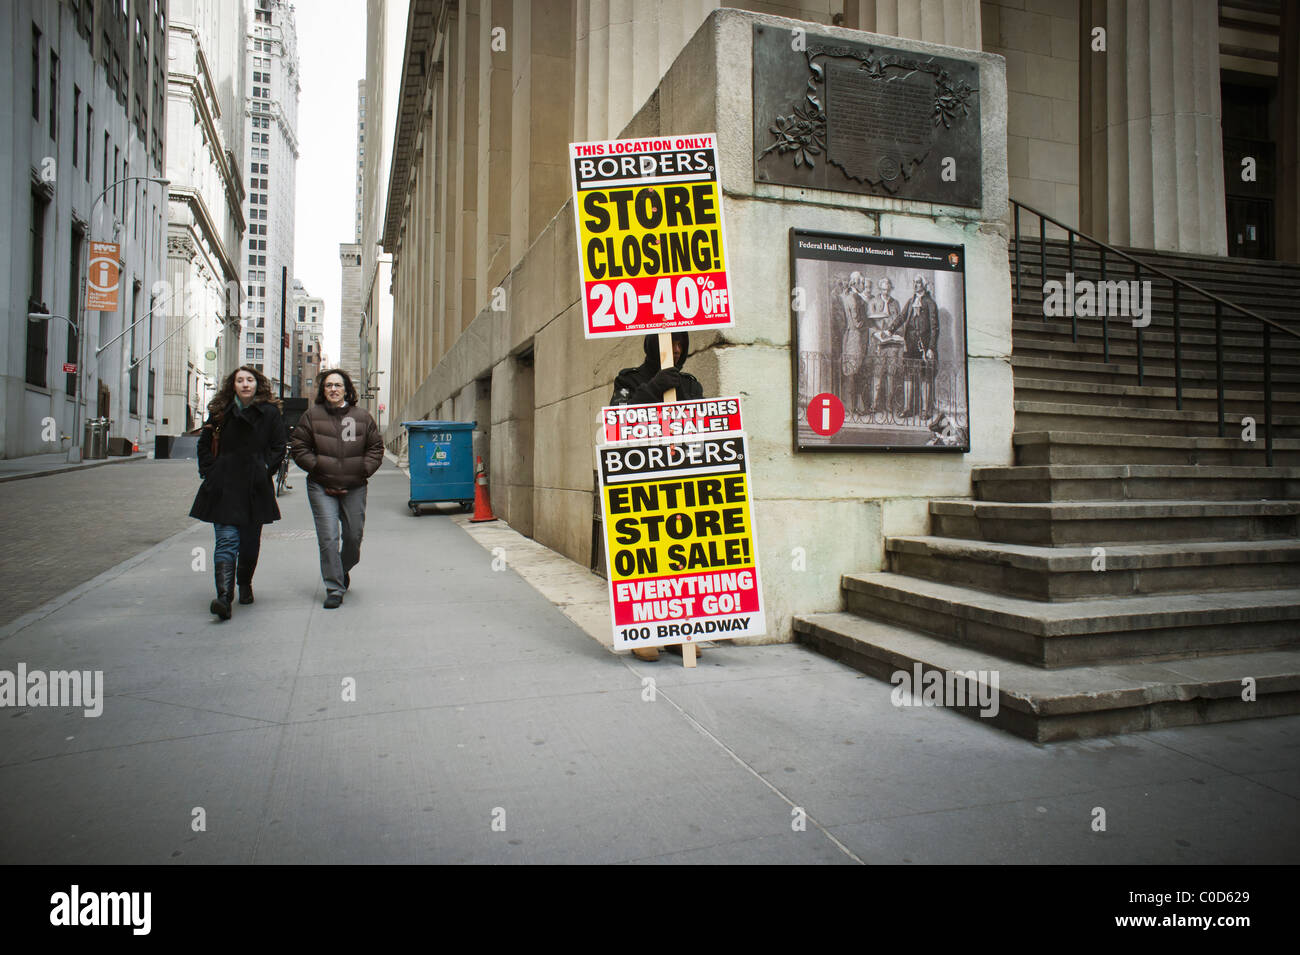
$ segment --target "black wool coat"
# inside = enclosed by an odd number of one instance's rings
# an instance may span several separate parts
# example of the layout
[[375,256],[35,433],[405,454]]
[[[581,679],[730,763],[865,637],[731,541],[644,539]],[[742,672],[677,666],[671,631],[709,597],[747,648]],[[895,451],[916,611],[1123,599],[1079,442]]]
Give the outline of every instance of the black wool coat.
[[272,403],[263,402],[241,409],[232,404],[223,417],[216,456],[212,454],[213,422],[210,417],[201,432],[197,448],[199,474],[203,479],[189,516],[211,523],[242,525],[271,523],[281,518],[272,482],[286,451],[286,433],[280,410]]

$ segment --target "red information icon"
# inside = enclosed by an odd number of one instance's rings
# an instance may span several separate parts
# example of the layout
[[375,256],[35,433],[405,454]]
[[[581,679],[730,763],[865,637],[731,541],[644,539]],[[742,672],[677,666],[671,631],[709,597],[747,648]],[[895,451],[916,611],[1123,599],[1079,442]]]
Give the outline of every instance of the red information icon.
[[810,399],[807,408],[807,420],[813,431],[821,435],[832,435],[838,432],[844,423],[845,413],[844,407],[839,398],[830,393],[821,393]]

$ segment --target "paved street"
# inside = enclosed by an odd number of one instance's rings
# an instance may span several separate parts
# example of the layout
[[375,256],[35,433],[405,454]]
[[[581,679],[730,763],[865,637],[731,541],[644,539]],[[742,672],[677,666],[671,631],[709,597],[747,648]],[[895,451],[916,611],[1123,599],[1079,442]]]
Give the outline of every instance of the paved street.
[[92,578],[193,523],[187,515],[199,483],[194,459],[152,461],[141,458],[0,483],[0,536],[7,544],[0,556],[0,627],[7,624],[51,599]]
[[[0,861],[78,863],[601,862],[729,863],[1296,863],[1300,851],[1300,716],[1038,746],[941,709],[892,707],[888,687],[795,645],[709,648],[693,672],[668,657],[651,664],[613,655],[514,570],[516,566],[552,595],[557,580],[582,582],[582,572],[499,525],[467,532],[462,515],[409,516],[406,477],[388,460],[371,485],[363,559],[342,609],[326,612],[302,474],[280,505],[286,519],[266,529],[253,607],[237,606],[228,624],[209,616],[212,569],[192,570],[196,546],[210,557],[211,527],[184,518],[194,486],[193,462],[140,462],[2,484],[5,527],[21,541],[2,566],[5,588],[36,599],[21,570],[39,559],[59,597],[22,626],[0,629],[0,670],[102,670],[105,697],[99,718],[68,708],[6,708],[0,722]],[[42,536],[40,523],[62,513],[73,492],[83,500],[137,501],[118,538],[82,519],[79,528]],[[490,540],[511,566],[494,572]],[[1096,807],[1105,809],[1106,831],[1092,831]]]

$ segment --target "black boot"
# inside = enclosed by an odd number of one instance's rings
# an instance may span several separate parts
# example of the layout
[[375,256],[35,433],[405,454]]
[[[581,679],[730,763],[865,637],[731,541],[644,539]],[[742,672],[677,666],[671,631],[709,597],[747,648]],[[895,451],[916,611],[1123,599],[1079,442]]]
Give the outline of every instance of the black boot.
[[249,562],[241,560],[237,565],[236,577],[239,590],[239,604],[251,604],[255,601],[251,586],[251,581],[256,569],[256,561]]
[[223,621],[230,619],[234,588],[235,568],[235,563],[217,563],[214,569],[214,573],[217,596],[210,604],[210,612],[217,616]]

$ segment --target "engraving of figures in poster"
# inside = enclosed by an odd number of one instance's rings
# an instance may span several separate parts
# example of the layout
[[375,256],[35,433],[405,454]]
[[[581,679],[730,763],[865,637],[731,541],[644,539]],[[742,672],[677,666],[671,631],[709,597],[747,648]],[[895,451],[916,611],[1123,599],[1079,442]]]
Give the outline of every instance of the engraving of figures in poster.
[[[969,451],[969,431],[963,247],[791,229],[791,263],[795,356],[795,449]],[[809,402],[828,404],[828,394],[842,405],[842,422],[830,433],[809,421]]]

